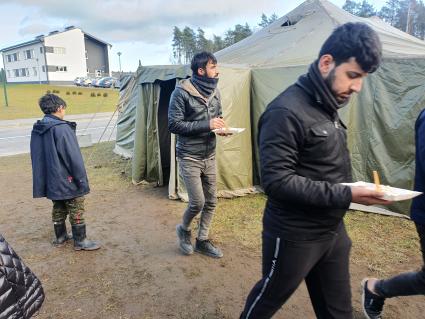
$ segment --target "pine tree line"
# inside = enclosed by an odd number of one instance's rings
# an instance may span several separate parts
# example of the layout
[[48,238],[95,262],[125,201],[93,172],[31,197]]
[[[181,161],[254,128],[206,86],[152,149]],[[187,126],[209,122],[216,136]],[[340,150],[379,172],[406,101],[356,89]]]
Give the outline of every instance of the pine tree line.
[[421,39],[425,39],[425,6],[423,0],[388,0],[384,6],[378,11],[366,0],[360,1],[346,0],[343,9],[355,15],[362,17],[378,16],[390,25]]
[[[196,31],[187,26],[181,29],[174,25],[173,34],[172,46],[173,52],[173,63],[180,64],[186,64],[190,62],[194,54],[203,51],[216,52],[222,49],[240,41],[249,36],[254,32],[254,28],[251,28],[246,22],[245,25],[236,24],[233,29],[229,29],[225,32],[224,37],[215,35],[212,36],[212,39],[206,39],[205,32],[202,28],[198,28]],[[275,13],[268,17],[263,13],[260,21],[257,26],[263,27],[267,26],[277,20],[278,16]]]

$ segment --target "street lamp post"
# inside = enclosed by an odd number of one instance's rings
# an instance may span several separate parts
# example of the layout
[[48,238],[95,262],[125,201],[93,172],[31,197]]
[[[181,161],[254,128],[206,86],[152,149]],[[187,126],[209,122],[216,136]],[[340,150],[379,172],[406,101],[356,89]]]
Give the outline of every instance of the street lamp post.
[[6,71],[5,69],[1,69],[0,74],[3,78],[1,79],[3,83],[4,96],[5,102],[5,106],[8,107],[8,102],[7,91],[6,84],[7,80],[6,75]]
[[117,52],[117,53],[119,60],[119,68],[120,74],[122,72],[121,67],[121,61],[120,57],[122,53],[121,52]]
[[41,77],[40,79],[41,74],[40,74],[41,72],[39,64],[39,60],[40,59],[36,58],[37,65],[38,81],[40,86],[41,84]]

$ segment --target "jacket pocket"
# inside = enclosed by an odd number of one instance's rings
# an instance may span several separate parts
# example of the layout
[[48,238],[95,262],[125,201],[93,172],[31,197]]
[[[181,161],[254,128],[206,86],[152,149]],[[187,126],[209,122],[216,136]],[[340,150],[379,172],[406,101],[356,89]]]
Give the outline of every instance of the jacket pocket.
[[319,125],[321,126],[312,127],[311,130],[313,136],[315,137],[319,137],[326,138],[330,135],[329,128],[327,125]]

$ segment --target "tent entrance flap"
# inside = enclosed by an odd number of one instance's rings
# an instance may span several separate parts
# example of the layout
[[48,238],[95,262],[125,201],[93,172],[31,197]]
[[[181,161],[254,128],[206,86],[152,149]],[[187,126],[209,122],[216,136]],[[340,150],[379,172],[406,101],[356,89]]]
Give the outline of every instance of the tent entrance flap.
[[170,176],[170,164],[171,156],[170,152],[171,144],[171,136],[168,130],[168,110],[170,98],[171,94],[175,87],[176,81],[177,80],[173,79],[168,81],[161,81],[160,84],[161,89],[160,92],[160,96],[158,106],[158,127],[159,139],[160,153],[162,172],[163,181],[163,185],[168,185],[169,180]]

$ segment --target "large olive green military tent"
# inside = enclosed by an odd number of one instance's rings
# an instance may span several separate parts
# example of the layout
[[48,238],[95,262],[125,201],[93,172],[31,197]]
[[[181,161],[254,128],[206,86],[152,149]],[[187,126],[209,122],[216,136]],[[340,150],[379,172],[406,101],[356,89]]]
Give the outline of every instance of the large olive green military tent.
[[[320,47],[335,27],[347,22],[364,22],[377,31],[383,44],[384,60],[382,67],[367,78],[361,93],[353,98],[348,106],[343,109],[341,114],[349,129],[349,144],[353,162],[353,172],[356,180],[371,180],[371,170],[378,170],[384,183],[398,187],[411,188],[414,165],[414,122],[420,110],[425,107],[425,42],[389,26],[378,18],[359,18],[348,13],[325,0],[309,0],[272,24],[230,47],[216,53],[220,68],[220,78],[219,85],[222,95],[224,115],[231,127],[246,127],[245,132],[232,137],[219,139],[217,153],[219,190],[228,195],[241,194],[252,191],[254,185],[258,183],[258,161],[256,140],[258,119],[268,103],[283,90],[297,79],[317,57]],[[177,81],[191,75],[187,66],[154,66],[139,68],[135,76],[122,87],[120,104],[124,107],[117,125],[116,153],[132,157],[132,176],[135,183],[145,180],[154,181],[161,185],[169,181],[169,197],[183,196],[176,173],[173,137],[167,133],[167,112],[169,97]],[[405,211],[405,206],[393,206],[396,210]]]

